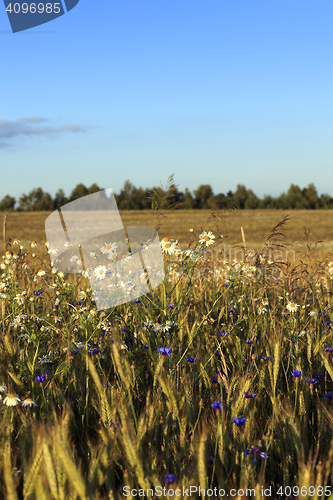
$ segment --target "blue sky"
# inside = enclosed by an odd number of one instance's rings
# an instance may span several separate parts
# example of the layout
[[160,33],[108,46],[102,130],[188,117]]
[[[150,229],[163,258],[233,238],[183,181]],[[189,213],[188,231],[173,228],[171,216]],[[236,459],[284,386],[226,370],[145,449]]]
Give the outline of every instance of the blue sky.
[[293,183],[303,188],[313,181],[319,193],[333,194],[333,0],[142,0],[94,1],[80,0],[77,7],[54,21],[13,35],[4,7],[0,5],[0,174],[0,199],[7,194],[17,197],[39,186],[53,195],[62,187],[68,195],[79,181],[89,186],[94,182],[118,193],[128,178],[136,187],[150,188],[165,183],[171,173],[182,191],[187,187],[192,191],[202,184],[211,184],[215,194],[236,189],[237,184],[243,184],[261,197],[265,194],[279,195]]

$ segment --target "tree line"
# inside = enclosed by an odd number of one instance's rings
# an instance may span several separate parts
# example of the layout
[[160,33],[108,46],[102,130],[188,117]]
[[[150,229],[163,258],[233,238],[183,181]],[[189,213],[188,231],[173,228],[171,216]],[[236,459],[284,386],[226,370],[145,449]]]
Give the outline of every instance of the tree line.
[[[119,210],[140,210],[152,208],[152,191],[155,195],[156,199],[163,200],[163,208],[169,208],[173,206],[177,209],[219,209],[236,207],[240,209],[333,209],[333,198],[327,194],[318,195],[317,191],[313,183],[309,184],[307,188],[302,189],[297,185],[292,184],[287,192],[275,198],[266,194],[262,199],[258,198],[252,190],[239,183],[235,192],[229,191],[225,194],[221,193],[215,195],[210,184],[203,184],[191,193],[186,187],[185,192],[180,192],[173,182],[167,190],[156,186],[153,190],[137,188],[127,179],[119,194],[114,193]],[[104,189],[94,183],[89,188],[80,182],[67,198],[63,190],[59,189],[54,198],[40,187],[32,190],[29,194],[22,194],[18,201],[13,197],[7,194],[0,202],[0,211],[52,211],[58,209],[67,203]]]

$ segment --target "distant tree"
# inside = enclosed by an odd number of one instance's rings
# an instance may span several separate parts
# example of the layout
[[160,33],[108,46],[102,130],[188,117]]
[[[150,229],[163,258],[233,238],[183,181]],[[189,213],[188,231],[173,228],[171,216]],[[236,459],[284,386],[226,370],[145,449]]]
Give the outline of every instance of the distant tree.
[[195,197],[194,204],[194,208],[198,208],[207,209],[208,207],[207,203],[208,199],[214,195],[213,192],[211,185],[207,184],[205,185],[200,185],[194,192]]
[[68,203],[68,200],[63,190],[61,189],[60,188],[57,192],[53,201],[54,205],[54,209],[59,209],[63,206]]
[[233,195],[233,201],[236,206],[240,209],[244,209],[246,200],[247,200],[248,194],[247,190],[244,185],[238,184],[237,187],[236,191]]
[[15,206],[16,201],[15,198],[10,196],[11,195],[6,195],[0,202],[0,211],[13,211]]
[[88,193],[87,193],[88,195],[101,191],[101,190],[97,184],[95,183],[93,183],[88,189]]
[[288,209],[301,209],[306,208],[306,200],[304,199],[302,191],[298,185],[291,184],[287,194]]
[[89,194],[88,191],[88,190],[84,184],[83,183],[79,183],[72,191],[69,201],[73,201]]
[[183,204],[181,208],[186,210],[191,209],[194,207],[194,200],[192,195],[188,188],[186,188],[182,200]]
[[319,200],[319,204],[320,208],[325,209],[329,209],[333,208],[333,198],[331,197],[327,194],[322,194]]
[[313,209],[319,208],[319,199],[317,191],[313,183],[310,183],[307,188],[303,189],[302,193],[303,197],[306,201],[306,208]]
[[247,209],[254,209],[258,208],[260,201],[260,200],[251,189],[248,189],[246,195],[247,195],[244,208]]
[[51,196],[49,193],[45,192],[40,187],[36,189],[33,189],[28,195],[24,194],[20,197],[19,202],[18,211],[52,211],[54,208],[54,204]]
[[258,208],[263,209],[271,209],[275,207],[275,200],[269,195],[264,195],[264,197],[259,203]]

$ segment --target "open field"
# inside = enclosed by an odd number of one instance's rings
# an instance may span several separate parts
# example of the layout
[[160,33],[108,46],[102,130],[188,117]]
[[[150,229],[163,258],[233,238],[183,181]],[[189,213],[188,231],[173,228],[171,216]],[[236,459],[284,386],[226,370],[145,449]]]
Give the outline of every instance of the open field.
[[[125,226],[133,225],[154,227],[158,224],[162,224],[158,232],[160,238],[169,237],[179,241],[179,247],[183,249],[187,248],[192,235],[188,229],[192,228],[198,237],[202,229],[206,231],[212,231],[217,238],[221,232],[225,237],[221,248],[226,244],[225,248],[229,256],[229,246],[242,244],[242,237],[240,228],[243,227],[246,243],[246,248],[250,250],[262,248],[271,229],[284,217],[289,215],[290,219],[284,226],[284,236],[278,240],[289,248],[288,260],[297,264],[307,251],[303,226],[310,230],[309,237],[309,242],[312,246],[318,241],[322,241],[317,247],[315,255],[316,260],[322,259],[329,253],[333,253],[333,210],[316,211],[302,210],[239,210],[214,212],[216,218],[211,217],[213,211],[207,210],[171,210],[163,212],[164,216],[157,217],[153,212],[149,211],[120,211],[121,217]],[[44,212],[13,212],[7,214],[7,238],[18,238],[28,248],[32,239],[43,245],[45,241],[45,221],[50,213]],[[234,250],[230,254],[234,259]],[[285,259],[285,249],[283,255]]]
[[[173,498],[205,498],[242,500],[254,497],[264,500],[299,498],[307,500],[333,500],[333,364],[332,299],[333,263],[326,262],[323,273],[302,275],[302,265],[292,275],[287,265],[279,276],[273,273],[274,268],[284,264],[258,259],[255,270],[244,261],[226,265],[224,276],[215,275],[207,263],[200,261],[200,251],[215,247],[207,240],[197,243],[198,253],[174,255],[174,263],[182,273],[172,272],[168,266],[163,282],[150,293],[144,294],[136,287],[134,299],[101,311],[96,311],[96,282],[116,295],[108,272],[89,280],[78,274],[68,275],[50,269],[50,259],[45,247],[44,221],[48,214],[13,213],[8,216],[7,237],[18,238],[26,244],[28,252],[17,256],[18,245],[12,245],[0,269],[0,499],[23,500],[133,500],[138,497]],[[218,231],[212,222],[207,223],[208,212],[167,213],[158,236],[177,239],[187,248],[191,228],[199,235],[202,229],[227,236],[228,244],[242,243],[240,227],[244,228],[247,247],[250,251],[252,242],[261,248],[270,231],[286,214],[279,212],[247,212],[227,214]],[[312,243],[321,238],[330,245],[330,213],[291,212],[284,243],[301,241],[303,224],[313,230]],[[146,225],[156,227],[157,222],[148,212],[122,212],[123,225]],[[106,264],[110,255],[103,247],[94,256]],[[33,256],[30,241],[39,242],[38,255]],[[120,274],[122,288],[132,281]],[[171,259],[163,247],[165,265]],[[142,287],[146,276],[139,273]],[[198,495],[199,487],[207,493]]]

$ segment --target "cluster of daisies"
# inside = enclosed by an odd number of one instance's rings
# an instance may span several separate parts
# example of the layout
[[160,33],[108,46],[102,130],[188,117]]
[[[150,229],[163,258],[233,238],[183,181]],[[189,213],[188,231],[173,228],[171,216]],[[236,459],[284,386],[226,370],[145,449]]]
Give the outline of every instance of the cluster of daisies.
[[[18,395],[13,394],[9,394],[3,399],[1,393],[0,396],[0,401],[1,401],[7,406],[14,406],[19,405],[20,401],[23,407],[30,406],[28,407],[37,406],[37,404],[30,398],[26,398],[23,402],[18,396]],[[6,386],[0,385],[0,392],[4,392],[6,390]]]

